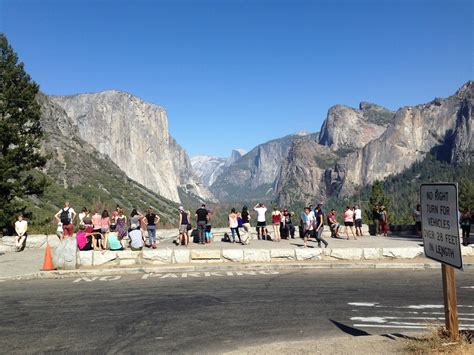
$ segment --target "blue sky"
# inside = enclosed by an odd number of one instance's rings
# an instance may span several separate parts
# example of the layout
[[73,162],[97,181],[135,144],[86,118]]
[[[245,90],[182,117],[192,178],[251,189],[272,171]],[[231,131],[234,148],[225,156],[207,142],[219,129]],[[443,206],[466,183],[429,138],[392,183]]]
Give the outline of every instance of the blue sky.
[[227,0],[199,1],[50,1],[0,0],[0,31],[5,33],[31,75],[45,93],[62,95],[115,89],[124,90],[167,109],[171,133],[190,155],[203,154],[228,156],[232,148],[241,147],[248,150],[260,143],[298,131],[318,131],[330,105],[341,104],[357,107],[360,101],[374,102],[395,110],[401,106],[426,102],[435,97],[448,96],[469,79],[473,79],[473,1],[448,0],[444,1],[262,1]]

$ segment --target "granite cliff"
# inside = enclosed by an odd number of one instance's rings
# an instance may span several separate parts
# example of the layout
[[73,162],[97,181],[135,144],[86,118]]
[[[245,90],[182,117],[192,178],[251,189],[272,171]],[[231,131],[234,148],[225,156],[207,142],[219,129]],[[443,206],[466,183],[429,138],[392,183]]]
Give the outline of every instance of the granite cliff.
[[186,152],[170,135],[168,129],[168,121],[166,111],[161,107],[145,102],[134,96],[120,91],[108,91],[92,94],[84,94],[69,96],[53,96],[48,99],[63,110],[77,127],[76,134],[113,162],[129,177],[165,198],[178,202],[180,201],[178,188],[183,187],[188,192],[205,200],[213,200],[213,196],[194,174],[192,168],[190,160]]
[[44,94],[38,94],[37,100],[41,108],[41,123],[44,133],[42,148],[49,158],[43,172],[50,183],[43,196],[39,198],[31,197],[30,206],[33,213],[33,224],[40,226],[51,226],[52,217],[66,200],[70,201],[74,208],[79,209],[85,206],[91,208],[113,207],[118,204],[124,207],[129,212],[131,208],[138,208],[142,210],[149,206],[153,206],[162,217],[163,224],[176,221],[177,204],[157,194],[131,179],[109,158],[78,136],[78,126],[68,115],[64,109]]
[[283,163],[276,189],[282,204],[289,204],[297,201],[304,202],[326,199],[331,196],[348,196],[354,193],[357,188],[400,172],[426,157],[430,153],[453,164],[472,163],[474,154],[473,123],[473,111],[474,81],[469,81],[453,95],[447,98],[437,98],[430,102],[412,107],[402,107],[394,113],[375,105],[362,103],[359,110],[338,106],[331,108],[324,123],[318,140],[293,143],[287,159]]
[[266,199],[272,199],[275,195],[274,187],[280,172],[281,165],[287,159],[289,150],[294,142],[314,139],[318,134],[310,134],[303,132],[296,134],[290,135],[261,144],[239,158],[235,159],[229,164],[224,166],[210,186],[211,191],[220,201],[240,201],[249,199],[253,200]]

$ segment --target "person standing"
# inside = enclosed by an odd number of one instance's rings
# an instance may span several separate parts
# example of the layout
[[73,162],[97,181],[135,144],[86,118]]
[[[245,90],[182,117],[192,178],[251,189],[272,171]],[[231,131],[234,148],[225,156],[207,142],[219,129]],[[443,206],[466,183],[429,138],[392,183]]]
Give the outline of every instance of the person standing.
[[465,247],[469,245],[469,241],[471,225],[471,215],[468,208],[465,208],[460,216],[460,224],[462,232],[462,243]]
[[131,230],[140,229],[140,222],[144,217],[142,214],[138,212],[136,208],[135,208],[133,209],[132,209],[130,217],[130,228]]
[[200,208],[198,210],[197,209],[195,214],[197,223],[197,227],[199,238],[199,243],[201,244],[205,244],[205,238],[206,226],[208,222],[209,214],[205,204],[202,204]]
[[421,222],[422,222],[421,210],[421,206],[422,205],[418,204],[417,205],[413,212],[413,217],[415,224],[415,228],[416,234],[419,238],[420,237],[422,236],[421,232],[422,230],[421,226],[422,226]]
[[315,209],[315,230],[316,238],[318,243],[318,247],[321,247],[321,241],[325,246],[326,249],[328,245],[328,242],[323,238],[324,222],[324,213],[320,204]]
[[355,226],[356,236],[362,236],[362,212],[359,205],[355,205],[354,210],[354,220]]
[[61,209],[55,216],[55,217],[57,221],[62,223],[63,234],[62,235],[62,240],[68,237],[73,236],[74,230],[74,220],[76,216],[76,213],[72,207],[70,207],[70,204],[67,200],[64,204],[64,208]]
[[26,220],[23,215],[24,214],[18,214],[18,219],[15,223],[15,229],[16,235],[15,239],[16,251],[19,252],[23,250],[26,246],[27,232],[28,228],[28,224]]
[[[104,209],[101,215],[101,220],[100,225],[101,233],[106,236],[109,232],[111,223],[108,211],[105,209]],[[105,248],[105,243],[104,245],[104,250]]]
[[237,234],[240,243],[242,243],[238,226],[238,217],[234,208],[232,208],[230,214],[228,215],[229,227],[231,231],[232,241],[232,243],[235,243],[235,234]]
[[189,219],[190,215],[189,211],[184,211],[184,207],[180,206],[178,211],[179,215],[178,217],[179,233],[178,244],[180,245],[185,244],[183,245],[188,246],[189,242],[188,228],[190,217]]
[[86,207],[83,207],[81,211],[78,215],[79,221],[79,226],[84,226],[84,220],[83,222],[84,217],[88,214],[88,211]]
[[280,230],[281,224],[281,217],[282,217],[281,213],[276,206],[273,208],[272,217],[272,221],[274,236],[274,241],[276,242],[280,242],[281,240]]
[[264,230],[266,227],[266,213],[267,209],[264,205],[263,203],[258,203],[258,204],[254,206],[254,211],[258,212],[257,213],[257,236],[259,240],[261,238],[259,237],[265,238],[265,235]]
[[92,233],[93,231],[92,215],[91,214],[89,210],[87,210],[86,214],[82,219],[84,230],[87,233]]
[[387,237],[388,231],[388,217],[387,212],[384,206],[381,206],[379,212],[379,223],[381,231],[383,235],[383,236]]
[[355,241],[356,239],[357,241],[354,230],[354,211],[348,206],[347,206],[343,216],[344,217],[344,221],[345,231],[347,238],[345,239],[350,240],[349,231],[350,230]]
[[375,230],[375,236],[378,236],[380,233],[380,228],[379,224],[380,218],[380,209],[379,205],[375,205],[373,209],[372,210],[372,218]]
[[315,221],[313,216],[309,207],[305,207],[304,210],[304,214],[306,215],[304,229],[304,233],[303,237],[304,243],[304,248],[307,248],[307,242],[308,238],[313,236],[314,234],[314,229]]
[[122,207],[117,210],[117,214],[115,218],[115,229],[117,233],[118,238],[122,243],[122,241],[127,235],[127,217],[124,215]]
[[292,219],[293,212],[289,212],[287,208],[283,208],[282,223],[282,231],[284,231],[284,235],[287,239],[291,239],[289,238],[295,239],[294,235],[295,233],[295,227],[293,226]]
[[154,213],[152,208],[150,206],[147,210],[147,214],[145,216],[146,223],[148,235],[149,244],[151,248],[156,249],[156,226],[160,219],[158,215]]
[[252,238],[251,233],[251,227],[250,223],[251,217],[250,213],[248,212],[248,208],[247,206],[243,206],[241,214],[242,222],[242,227],[245,231],[245,238],[244,242],[246,245],[250,244],[251,238]]

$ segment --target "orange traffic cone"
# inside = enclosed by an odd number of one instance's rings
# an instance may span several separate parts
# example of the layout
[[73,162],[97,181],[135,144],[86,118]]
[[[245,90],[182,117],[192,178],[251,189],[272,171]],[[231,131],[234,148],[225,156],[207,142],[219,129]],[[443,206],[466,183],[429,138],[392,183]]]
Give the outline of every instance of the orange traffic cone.
[[53,265],[51,250],[49,243],[48,242],[45,250],[45,254],[43,268],[42,267],[41,271],[47,271],[56,270]]

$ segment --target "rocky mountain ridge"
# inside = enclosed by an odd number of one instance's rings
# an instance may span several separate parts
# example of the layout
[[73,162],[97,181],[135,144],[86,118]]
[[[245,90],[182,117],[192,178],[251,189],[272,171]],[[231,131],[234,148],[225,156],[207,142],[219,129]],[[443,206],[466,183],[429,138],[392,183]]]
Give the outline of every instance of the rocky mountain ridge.
[[[367,120],[356,127],[352,122],[359,122],[366,108],[361,106],[358,113],[351,110],[346,114],[338,114],[334,117],[334,108],[330,109],[318,141],[293,144],[287,160],[282,166],[276,190],[281,204],[288,204],[297,201],[303,202],[326,199],[331,196],[348,196],[354,193],[357,188],[400,172],[409,167],[415,162],[423,159],[430,153],[453,164],[465,163],[471,164],[474,152],[473,123],[474,81],[469,81],[453,95],[444,99],[438,98],[428,103],[415,106],[402,107],[390,117],[388,112],[377,107],[378,114],[384,117],[370,120],[378,126],[367,129]],[[331,129],[331,122],[338,122],[342,117],[343,121],[333,126],[351,127],[351,129]],[[327,162],[321,162],[321,156],[332,159],[332,167],[327,167]],[[342,148],[346,148],[345,154],[337,154]],[[351,137],[357,137],[356,143]]]

